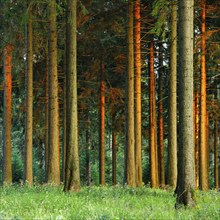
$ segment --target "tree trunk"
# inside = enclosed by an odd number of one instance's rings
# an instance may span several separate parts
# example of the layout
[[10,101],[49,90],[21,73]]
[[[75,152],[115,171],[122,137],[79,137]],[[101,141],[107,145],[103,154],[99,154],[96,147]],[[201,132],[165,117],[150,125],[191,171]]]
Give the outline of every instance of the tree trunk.
[[32,185],[33,181],[33,177],[32,152],[33,139],[32,141],[33,131],[33,38],[32,17],[32,8],[31,3],[29,3],[28,10],[28,14],[27,35],[27,61],[26,82],[26,111],[25,138],[25,173],[24,180],[28,185]]
[[90,134],[90,122],[89,117],[88,115],[87,120],[88,124],[87,122],[86,138],[86,174],[87,184],[88,186],[91,185],[91,169],[90,154],[91,147]]
[[152,40],[150,43],[149,66],[149,107],[150,111],[149,115],[150,127],[150,160],[151,180],[151,187],[154,188],[158,187],[158,169],[157,164],[158,166],[157,159],[157,151],[156,132],[156,121],[155,112],[156,106],[155,108],[156,101],[154,100],[156,96],[155,93],[155,82],[154,63],[154,43]]
[[80,191],[80,173],[79,160],[78,137],[78,120],[77,97],[77,34],[76,32],[77,28],[76,24],[76,20],[77,0],[67,0],[67,7],[66,14],[67,22],[66,20],[67,28],[66,44],[67,52],[66,56],[67,62],[66,60],[67,82],[67,132],[66,155],[66,169],[65,176],[64,191]]
[[46,173],[45,177],[46,181],[47,181],[48,174],[48,170],[49,152],[49,85],[48,80],[49,82],[48,65],[48,50],[46,53],[46,68],[45,85],[45,95],[46,99],[45,108],[45,128],[46,126],[45,135],[45,175]]
[[194,30],[193,26],[194,14],[194,4],[193,0],[185,0],[183,1],[178,1],[179,17],[179,34],[178,32],[179,39],[178,43],[179,53],[179,57],[178,61],[179,71],[178,77],[179,85],[179,95],[178,93],[179,101],[179,137],[178,142],[179,146],[178,157],[178,177],[177,186],[176,193],[177,191],[176,209],[182,204],[186,206],[194,206],[195,204],[194,198],[195,182],[195,172],[194,149],[194,134],[193,111],[193,40]]
[[10,185],[12,182],[12,154],[11,137],[12,117],[12,68],[11,64],[12,56],[12,50],[13,50],[12,46],[8,44],[4,49],[4,112],[3,143],[3,185]]
[[168,136],[168,158],[169,170],[168,168],[169,176],[169,181],[168,179],[169,184],[173,189],[176,187],[177,179],[177,80],[176,82],[177,74],[177,5],[172,0],[172,4],[171,31],[171,35],[170,56],[170,71],[169,92],[169,121],[168,125],[169,129]]
[[136,177],[136,182],[137,186],[142,186],[142,129],[141,124],[142,126],[141,111],[141,60],[141,25],[140,18],[141,20],[140,11],[140,0],[136,0],[135,2],[134,9],[134,19],[135,25],[134,29],[135,37],[135,42],[134,46],[135,52],[134,51],[135,61],[135,74],[136,78],[135,82],[136,100],[135,124],[135,157]]
[[100,96],[100,131],[99,136],[100,134],[99,147],[100,145],[99,151],[100,149],[99,156],[100,163],[99,166],[100,184],[100,185],[104,186],[105,184],[105,90],[104,71],[104,62],[102,57],[101,59],[101,63],[100,67],[101,75]]
[[206,129],[206,114],[207,110],[206,103],[206,57],[206,41],[205,36],[206,26],[205,22],[206,16],[206,4],[205,0],[201,0],[202,8],[202,16],[201,14],[202,19],[201,34],[201,107],[200,136],[200,186],[202,190],[208,190],[209,186],[208,179],[209,181],[208,170],[208,159],[207,150]]
[[49,0],[49,22],[50,28],[49,26],[50,31],[49,50],[49,150],[48,173],[48,182],[55,184],[60,184],[60,163],[59,128],[59,116],[58,93],[58,83],[57,60],[57,39],[56,16],[56,0]]
[[134,1],[130,0],[128,2],[128,9],[127,14],[128,18],[127,31],[127,44],[128,48],[127,55],[127,69],[128,73],[127,78],[127,115],[126,136],[126,172],[127,170],[126,177],[126,182],[128,186],[136,187],[135,162],[135,152],[134,131],[134,50],[133,23],[133,2]]
[[117,184],[116,173],[116,156],[117,148],[116,137],[117,139],[116,131],[113,129],[115,129],[113,126],[112,137],[112,184],[115,186]]
[[[219,167],[218,150],[218,146],[219,142],[218,140],[219,136],[218,131],[218,115],[216,115],[216,117],[214,121],[214,159],[215,157],[214,162],[214,172],[215,184],[215,188],[218,189],[219,189]],[[218,91],[217,82],[216,84],[215,99],[216,103],[218,103]]]
[[159,54],[159,93],[158,91],[159,95],[159,107],[158,105],[159,113],[159,135],[158,140],[159,138],[158,151],[158,161],[159,185],[163,188],[165,185],[165,178],[164,159],[164,130],[163,111],[163,56],[162,51],[161,49],[162,45],[160,45]]
[[195,144],[195,174],[196,188],[200,187],[199,186],[199,94],[197,89],[195,90],[194,101],[194,122]]

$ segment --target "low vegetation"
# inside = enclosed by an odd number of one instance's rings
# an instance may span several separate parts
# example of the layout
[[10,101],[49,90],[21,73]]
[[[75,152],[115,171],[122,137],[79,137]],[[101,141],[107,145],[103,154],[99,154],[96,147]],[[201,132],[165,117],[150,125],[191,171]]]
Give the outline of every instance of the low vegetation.
[[190,219],[219,219],[220,213],[220,193],[216,191],[203,192],[199,191],[195,193],[197,202],[197,206],[193,209],[185,208],[175,210],[174,206],[175,202],[173,191],[165,190],[154,190],[147,187],[134,189],[130,188],[124,188],[120,186],[112,187],[83,187],[79,193],[65,193],[62,191],[62,187],[42,186],[27,187],[25,186],[15,186],[11,187],[4,187],[0,188],[0,219],[71,219],[98,219],[102,220],[109,219]]

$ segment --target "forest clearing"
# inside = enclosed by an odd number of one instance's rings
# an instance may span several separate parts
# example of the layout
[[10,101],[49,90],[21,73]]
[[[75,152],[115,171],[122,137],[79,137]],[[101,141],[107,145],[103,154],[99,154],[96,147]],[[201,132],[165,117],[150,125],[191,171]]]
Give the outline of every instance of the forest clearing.
[[134,189],[132,188],[124,188],[120,186],[110,187],[99,187],[95,186],[89,187],[83,187],[79,193],[64,193],[61,187],[43,186],[23,187],[25,186],[15,186],[9,187],[0,188],[0,220],[8,219],[19,220],[41,219],[66,220],[64,219],[77,220],[83,219],[90,220],[104,220],[117,219],[132,220],[130,219],[139,220],[145,219],[148,220],[158,220],[162,219],[167,220],[191,220],[189,219],[198,220],[204,219],[207,220],[218,220],[220,217],[220,193],[216,191],[203,192],[201,191],[196,192],[196,198],[197,204],[196,208],[174,209],[175,202],[175,198],[172,190],[150,189],[152,188],[143,187]]

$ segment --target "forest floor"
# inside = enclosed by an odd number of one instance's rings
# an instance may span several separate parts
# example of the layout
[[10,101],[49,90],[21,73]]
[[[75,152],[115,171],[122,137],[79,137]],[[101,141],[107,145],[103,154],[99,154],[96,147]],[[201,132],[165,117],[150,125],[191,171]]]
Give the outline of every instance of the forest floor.
[[135,189],[129,188],[124,188],[120,186],[112,187],[83,187],[79,193],[64,193],[61,187],[43,186],[35,186],[31,187],[19,186],[13,186],[11,187],[0,187],[0,219],[12,219],[16,220],[27,219],[54,219],[58,220],[67,219],[74,219],[78,220],[83,219],[95,219],[99,220],[118,219],[176,219],[208,219],[212,220],[216,219],[220,219],[220,193],[216,191],[203,192],[199,191],[195,191],[197,206],[194,208],[182,208],[175,211],[175,198],[172,191],[159,189],[155,190],[145,187]]

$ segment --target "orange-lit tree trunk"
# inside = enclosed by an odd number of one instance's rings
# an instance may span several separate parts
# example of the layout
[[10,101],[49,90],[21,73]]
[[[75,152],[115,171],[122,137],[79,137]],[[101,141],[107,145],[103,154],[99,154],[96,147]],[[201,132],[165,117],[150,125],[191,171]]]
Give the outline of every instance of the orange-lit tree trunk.
[[48,154],[49,158],[48,165],[48,182],[55,184],[60,184],[60,156],[59,133],[59,115],[58,92],[58,82],[57,59],[57,38],[56,15],[56,0],[49,0],[49,28],[50,32],[49,47],[49,150]]
[[206,116],[207,112],[206,101],[206,54],[206,39],[205,35],[206,29],[206,4],[205,0],[201,0],[202,11],[201,18],[202,16],[201,36],[201,107],[200,134],[200,186],[202,190],[208,190],[209,186],[208,164],[207,146],[207,142],[206,137],[207,139],[206,128]]
[[[163,56],[161,48],[159,51],[159,88],[158,86],[159,92],[158,91],[159,101],[159,107],[158,105],[159,113],[159,134],[158,141],[159,139],[158,148],[158,162],[159,180],[159,185],[162,187],[166,186],[165,185],[165,177],[164,158],[164,130],[163,111]],[[160,48],[162,47],[160,44]]]
[[198,90],[196,87],[194,94],[194,126],[195,148],[195,174],[196,188],[200,187],[199,186],[199,95]]
[[133,25],[133,2],[134,1],[130,0],[128,2],[128,7],[127,16],[128,20],[127,27],[127,76],[126,84],[127,88],[127,101],[126,105],[127,111],[126,138],[126,155],[125,153],[126,161],[126,182],[128,186],[136,187],[135,163],[135,151],[134,130],[134,46]]
[[32,141],[33,133],[33,82],[33,38],[32,17],[32,7],[30,2],[29,3],[28,10],[28,14],[27,35],[27,61],[26,82],[26,113],[25,118],[26,116],[25,131],[25,173],[24,180],[26,184],[32,185],[33,181],[33,177],[32,152],[33,139]]
[[135,70],[135,77],[136,75],[135,82],[136,102],[135,123],[135,157],[136,177],[136,182],[137,186],[142,186],[142,131],[141,126],[142,122],[141,115],[141,67],[141,21],[140,23],[141,15],[140,11],[141,7],[140,4],[140,0],[136,0],[134,3],[134,21],[135,25],[134,30],[134,36],[135,44],[134,42]]
[[12,46],[8,44],[4,49],[4,117],[3,138],[3,185],[10,185],[12,182],[12,154],[11,137],[12,117],[12,68],[11,64],[12,56]]
[[100,131],[99,136],[100,134],[99,141],[99,171],[100,185],[104,186],[105,184],[105,89],[104,70],[104,62],[103,58],[101,58],[100,71],[101,76],[100,95]]
[[170,186],[174,189],[175,189],[177,181],[177,79],[176,81],[177,75],[177,6],[175,2],[176,1],[172,1],[172,6],[171,4],[172,9],[171,22],[171,35],[170,56],[170,71],[169,92],[169,120],[168,125],[169,129],[168,136],[168,169],[169,177],[168,182]]
[[157,154],[157,150],[156,131],[156,114],[155,116],[156,110],[155,112],[156,107],[155,106],[156,102],[155,97],[156,99],[155,90],[155,82],[154,63],[154,44],[153,39],[150,43],[149,65],[149,107],[150,113],[149,111],[150,133],[150,163],[151,183],[151,187],[154,188],[158,187],[158,179]]

